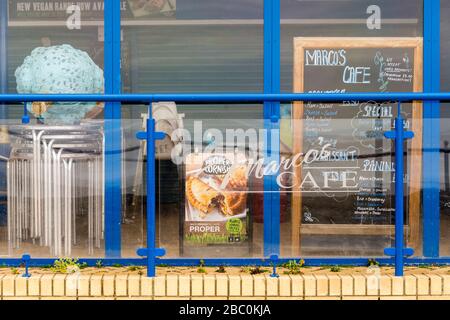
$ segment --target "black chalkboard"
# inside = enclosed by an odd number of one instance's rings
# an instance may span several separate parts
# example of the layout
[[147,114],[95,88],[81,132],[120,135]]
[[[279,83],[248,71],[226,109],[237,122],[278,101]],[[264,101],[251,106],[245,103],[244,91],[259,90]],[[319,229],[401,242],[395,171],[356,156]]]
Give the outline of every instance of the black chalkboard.
[[[369,101],[344,101],[340,103],[321,103],[311,102],[297,103],[294,107],[294,153],[312,154],[309,164],[304,162],[297,172],[301,177],[293,195],[293,231],[300,225],[392,225],[395,210],[393,190],[394,191],[395,158],[393,142],[384,138],[384,132],[392,130],[397,112],[397,102],[376,103]],[[294,87],[296,92],[319,93],[384,92],[412,92],[421,90],[421,39],[391,38],[375,39],[361,38],[329,38],[325,39],[295,38],[295,52]],[[416,104],[403,104],[402,109],[405,129],[416,131],[416,139],[421,139],[421,118]],[[406,171],[404,179],[405,186],[410,184],[410,172],[417,169],[417,164],[405,160]],[[407,150],[411,150],[413,142],[408,142]],[[407,209],[412,200],[405,199]]]

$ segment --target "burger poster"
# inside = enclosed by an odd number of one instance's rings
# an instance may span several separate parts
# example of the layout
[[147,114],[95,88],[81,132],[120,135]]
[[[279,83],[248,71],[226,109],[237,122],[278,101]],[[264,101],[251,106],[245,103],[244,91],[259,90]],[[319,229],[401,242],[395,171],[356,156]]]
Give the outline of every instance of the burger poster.
[[239,244],[244,242],[248,239],[247,228],[247,219],[249,210],[247,205],[248,189],[248,165],[244,154],[238,153],[199,153],[186,156],[186,169],[185,190],[186,194],[184,232],[184,243],[189,244]]

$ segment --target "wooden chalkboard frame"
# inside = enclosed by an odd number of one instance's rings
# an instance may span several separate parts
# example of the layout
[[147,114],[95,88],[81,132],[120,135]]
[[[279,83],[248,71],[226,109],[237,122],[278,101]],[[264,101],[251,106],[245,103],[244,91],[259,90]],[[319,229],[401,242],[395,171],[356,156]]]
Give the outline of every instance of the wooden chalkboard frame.
[[[324,37],[318,38],[294,37],[294,78],[293,88],[295,93],[304,93],[304,55],[305,49],[348,48],[414,48],[414,69],[413,92],[423,92],[423,39],[419,37],[379,37],[375,38],[359,37]],[[389,225],[384,226],[356,225],[328,225],[322,224],[302,226],[302,197],[301,190],[297,187],[292,194],[291,221],[291,255],[296,256],[300,255],[300,248],[301,234],[356,235],[384,235],[393,233],[393,227]],[[415,248],[419,247],[420,233],[420,204],[421,174],[409,175],[409,224],[406,228],[409,238],[409,246]],[[410,158],[410,172],[421,172],[422,166],[422,118],[423,114],[422,103],[415,101],[412,107],[412,131],[416,134],[411,143]],[[303,151],[303,121],[293,121],[293,155]],[[294,102],[292,120],[303,120],[303,102]],[[299,166],[295,170],[296,187],[300,185],[303,167]]]

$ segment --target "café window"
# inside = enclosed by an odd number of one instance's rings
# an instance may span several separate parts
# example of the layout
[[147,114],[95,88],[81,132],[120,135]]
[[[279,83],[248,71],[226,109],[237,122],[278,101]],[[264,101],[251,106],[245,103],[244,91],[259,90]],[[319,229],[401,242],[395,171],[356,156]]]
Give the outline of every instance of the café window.
[[[239,163],[248,158],[250,153],[258,153],[258,142],[244,138],[238,133],[258,132],[263,126],[263,107],[259,104],[234,104],[182,105],[168,101],[155,104],[153,108],[157,129],[166,133],[166,140],[157,143],[156,164],[157,210],[157,245],[166,248],[168,257],[237,257],[262,256],[263,238],[263,190],[262,179],[245,178]],[[143,9],[134,9],[130,2],[130,12],[123,16],[124,44],[127,64],[122,71],[123,91],[134,93],[159,92],[177,93],[263,92],[263,0],[246,1],[172,1],[160,1],[161,8],[150,11]],[[137,150],[128,159],[128,168],[139,173],[145,172],[145,154],[141,152],[143,146],[134,137],[133,130],[129,130],[128,148]],[[132,129],[143,125],[141,114],[146,113],[146,106],[132,106],[129,116]],[[145,174],[134,180],[134,197],[141,201],[145,199]],[[231,176],[230,185],[217,192],[228,172]],[[251,197],[249,188],[259,188],[260,192]],[[233,138],[226,139],[229,132]]]
[[[384,248],[392,246],[394,235],[394,196],[395,154],[392,141],[384,138],[384,132],[392,130],[397,112],[397,102],[345,101],[338,103],[301,101],[280,106],[281,121],[273,123],[265,119],[267,108],[259,103],[182,104],[171,101],[159,101],[152,106],[157,130],[165,133],[165,139],[156,143],[156,246],[166,248],[168,258],[264,257],[268,240],[267,203],[279,197],[280,244],[282,257],[352,256],[382,256]],[[6,134],[2,135],[8,165],[3,163],[3,206],[0,212],[0,255],[16,257],[28,252],[39,257],[61,256],[105,257],[105,229],[111,222],[105,212],[105,107],[103,103],[43,103],[7,106]],[[149,1],[123,0],[121,4],[121,89],[123,93],[264,93],[264,49],[264,0],[163,0]],[[423,25],[424,1],[352,0],[280,0],[281,17],[280,52],[280,89],[281,93],[418,92],[423,91]],[[62,1],[9,1],[7,48],[7,83],[1,88],[9,93],[105,93],[104,1],[83,0],[72,6]],[[146,245],[146,144],[136,139],[136,132],[145,130],[148,106],[123,104],[117,128],[120,139],[120,165],[122,208],[120,218],[122,257],[136,257],[136,249]],[[416,138],[405,142],[405,226],[407,245],[421,256],[422,219],[421,182],[422,158],[422,102],[402,103],[403,127],[416,133]],[[442,128],[443,151],[441,156],[443,181],[441,187],[442,244],[447,240],[448,172],[447,132]],[[267,155],[278,161],[275,190],[268,190]],[[446,64],[446,21],[442,18],[442,74],[443,92],[447,83]],[[443,103],[441,121],[445,129],[447,112]],[[449,5],[442,3],[444,14]],[[29,116],[30,124],[22,124]]]
[[[105,175],[104,169],[105,131],[104,103],[86,102],[55,103],[38,102],[25,105],[6,105],[7,127],[7,137],[3,153],[9,160],[7,166],[2,162],[2,191],[7,195],[0,216],[0,256],[19,257],[26,252],[35,257],[105,257],[105,225],[112,223],[105,215],[104,187]],[[7,93],[27,94],[99,94],[105,92],[104,69],[104,1],[81,1],[76,3],[57,1],[26,1],[8,0],[7,61]],[[144,245],[143,207],[131,213],[125,206],[122,218],[122,253],[124,257],[136,257],[136,248]],[[124,160],[128,152],[125,148],[118,151]],[[128,173],[124,165],[122,174],[124,182]],[[124,183],[123,202],[127,199],[126,188]],[[131,127],[125,119],[122,127]]]
[[[392,129],[397,112],[396,102],[377,103],[369,101],[345,101],[341,103],[299,102],[289,105],[282,105],[282,115],[280,149],[285,159],[290,159],[301,153],[313,155],[310,160],[305,158],[292,169],[293,179],[281,192],[281,255],[286,256],[348,256],[383,255],[383,249],[392,245],[395,206],[394,189],[395,156],[392,142],[384,138],[383,133]],[[301,1],[281,0],[281,88],[283,92],[329,93],[372,92],[402,92],[422,91],[423,1]],[[420,137],[407,143],[406,172],[404,182],[406,189],[405,205],[408,245],[414,247],[417,254],[420,241],[420,176],[410,174],[421,170]],[[421,133],[421,104],[415,103],[402,105],[406,129]]]

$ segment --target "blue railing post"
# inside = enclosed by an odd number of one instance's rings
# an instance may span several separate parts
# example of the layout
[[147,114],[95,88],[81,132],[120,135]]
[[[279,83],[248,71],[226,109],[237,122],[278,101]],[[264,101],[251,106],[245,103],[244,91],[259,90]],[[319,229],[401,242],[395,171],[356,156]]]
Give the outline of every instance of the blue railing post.
[[272,275],[271,273],[270,277],[275,278],[279,278],[279,273],[278,275],[277,269],[279,261],[279,256],[277,255],[271,255],[270,258],[271,263],[272,267]]
[[[106,102],[104,114],[105,127],[104,131],[105,137],[105,157],[104,161],[105,171],[105,251],[106,257],[115,258],[121,256],[121,225],[122,203],[122,185],[121,164],[122,160],[121,111],[120,102],[116,101]],[[105,42],[104,46],[105,56],[105,92],[108,94],[121,94],[121,0],[109,0],[104,2],[104,22]]]
[[396,130],[384,133],[386,138],[395,140],[395,248],[389,248],[385,249],[385,254],[390,255],[395,257],[395,276],[403,276],[404,264],[404,257],[414,254],[413,253],[412,249],[404,247],[404,169],[404,139],[412,139],[414,136],[413,132],[408,131],[404,131],[404,120],[401,114],[401,102],[398,102],[397,116],[395,120],[395,129]]
[[23,109],[22,124],[29,124],[30,122],[30,117],[28,113],[27,104],[28,103],[24,103]]
[[21,276],[25,278],[30,278],[31,276],[31,274],[29,272],[30,263],[31,259],[31,255],[27,254],[24,254],[22,257],[22,261],[24,265],[25,269],[25,273]]
[[[264,0],[264,93],[280,93],[280,0]],[[264,256],[267,257],[274,254],[278,255],[280,251],[280,197],[279,190],[276,180],[277,172],[271,172],[264,176],[264,246]],[[279,162],[280,154],[279,128],[280,122],[280,101],[264,101],[264,127],[267,131],[266,138],[264,142],[264,157],[266,165],[271,162]]]
[[[428,101],[423,104],[423,198],[423,255],[426,257],[439,257],[440,229],[440,151],[440,103],[437,101]],[[440,75],[440,63],[441,59],[440,44],[440,0],[424,0],[424,91],[436,93],[440,91],[441,76]]]
[[150,103],[148,108],[147,131],[138,133],[137,138],[141,140],[146,140],[147,150],[147,210],[147,248],[140,249],[136,252],[140,256],[147,257],[147,277],[154,277],[156,274],[156,258],[165,255],[165,250],[161,248],[156,248],[156,197],[155,174],[155,140],[162,140],[166,137],[164,133],[155,131],[155,121],[152,116],[152,103]]

